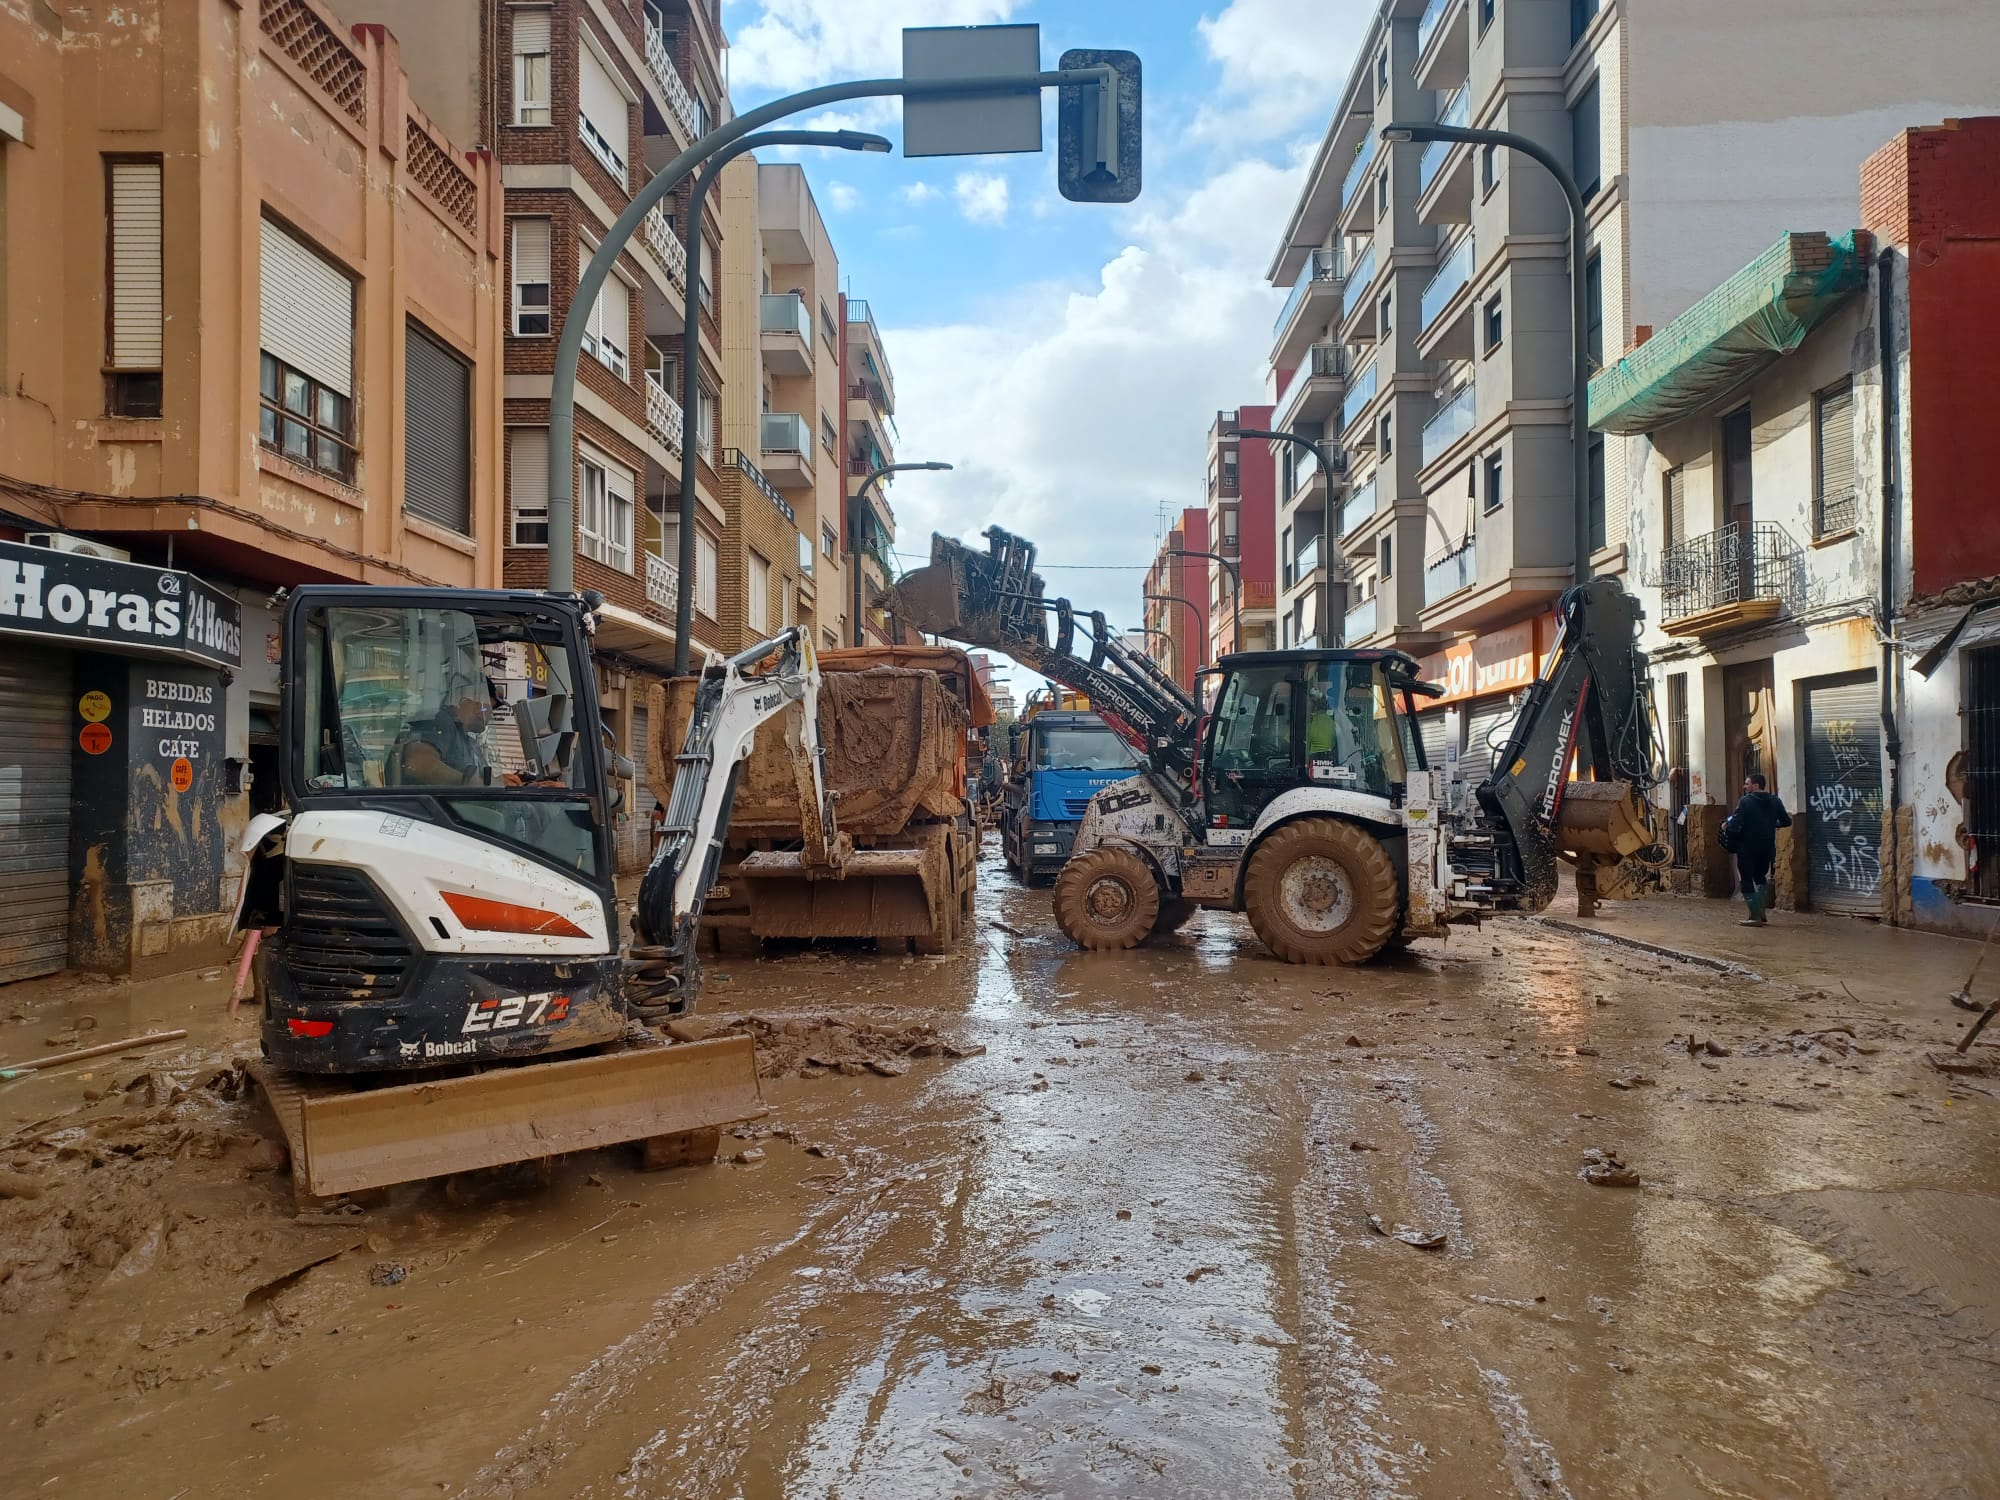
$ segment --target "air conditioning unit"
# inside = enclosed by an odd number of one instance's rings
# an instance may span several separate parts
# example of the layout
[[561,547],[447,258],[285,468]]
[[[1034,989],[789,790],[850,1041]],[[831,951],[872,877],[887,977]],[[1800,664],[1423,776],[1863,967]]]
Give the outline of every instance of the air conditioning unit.
[[85,557],[124,562],[132,561],[130,552],[96,540],[83,538],[60,532],[29,532],[25,534],[25,544]]
[[1331,445],[1324,449],[1323,464],[1328,473],[1335,475],[1346,475],[1349,471],[1351,462],[1349,453],[1342,447]]

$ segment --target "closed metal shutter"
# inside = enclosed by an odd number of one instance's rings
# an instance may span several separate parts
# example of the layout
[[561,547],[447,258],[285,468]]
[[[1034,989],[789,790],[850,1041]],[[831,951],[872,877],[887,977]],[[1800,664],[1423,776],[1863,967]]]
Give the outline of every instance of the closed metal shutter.
[[1854,437],[1853,389],[1851,380],[1820,395],[1816,404],[1815,429],[1817,476],[1815,535],[1828,535],[1853,525],[1856,510],[1854,488]]
[[405,505],[411,513],[462,534],[470,535],[470,366],[413,322],[406,328]]
[[268,219],[261,223],[260,327],[262,349],[342,395],[352,395],[353,283],[346,273]]
[[71,701],[70,659],[66,654],[22,649],[15,643],[0,664],[0,982],[57,972],[66,965],[68,952]]
[[1807,825],[1808,895],[1815,909],[1868,915],[1880,913],[1880,849],[1883,809],[1879,703],[1874,672],[1819,680],[1806,684],[1806,759],[1802,811]]
[[1491,774],[1495,759],[1504,742],[1504,734],[1514,715],[1514,708],[1510,697],[1498,697],[1474,703],[1467,713],[1467,741],[1464,753],[1468,778],[1475,781],[1483,780]]
[[1423,747],[1427,766],[1432,769],[1444,769],[1446,764],[1446,736],[1447,730],[1446,709],[1433,709],[1418,714],[1418,734]]
[[630,817],[621,832],[619,865],[621,872],[643,871],[649,861],[651,852],[651,815],[656,802],[646,776],[647,741],[650,730],[648,710],[638,706],[632,713],[632,737],[628,754],[633,761],[637,772],[631,795]]
[[158,162],[116,161],[110,164],[111,230],[111,362],[114,368],[141,371],[160,369],[162,363],[161,166]]

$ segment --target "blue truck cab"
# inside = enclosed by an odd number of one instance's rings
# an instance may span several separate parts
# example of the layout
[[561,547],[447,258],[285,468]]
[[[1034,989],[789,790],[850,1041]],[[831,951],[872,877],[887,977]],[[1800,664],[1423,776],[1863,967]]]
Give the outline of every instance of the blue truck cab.
[[1094,712],[1051,710],[1036,713],[1016,727],[1014,751],[1003,793],[1001,824],[1003,854],[1009,869],[1030,885],[1054,878],[1070,855],[1075,834],[1092,797],[1103,788],[1137,773],[1136,757],[1126,742]]

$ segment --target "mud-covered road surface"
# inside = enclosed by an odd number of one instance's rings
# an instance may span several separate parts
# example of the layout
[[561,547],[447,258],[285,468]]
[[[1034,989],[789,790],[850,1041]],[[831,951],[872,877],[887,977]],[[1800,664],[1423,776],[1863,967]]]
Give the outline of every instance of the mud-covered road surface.
[[[188,1043],[0,1086],[0,1450],[10,1496],[770,1496],[1994,1496],[2000,1483],[2000,1078],[1936,1068],[1966,1019],[1944,1002],[1970,968],[1971,945],[1780,913],[1767,932],[1743,932],[1718,902],[1613,910],[1601,929],[1744,965],[1698,966],[1540,923],[1497,926],[1356,970],[1290,969],[1267,958],[1240,919],[1208,915],[1157,949],[1080,956],[1052,930],[1047,892],[1018,890],[989,862],[971,936],[942,960],[803,952],[716,965],[703,1014],[792,1040],[764,1091],[774,1111],[709,1166],[645,1175],[620,1152],[393,1192],[358,1215],[295,1216],[268,1122],[227,1061],[255,1044],[252,1017],[225,1015],[225,978],[0,993],[0,1058],[38,1054],[48,1038],[188,1025]],[[856,1028],[932,1027],[945,1046],[863,1046],[854,1072],[793,1022],[830,1014]]]

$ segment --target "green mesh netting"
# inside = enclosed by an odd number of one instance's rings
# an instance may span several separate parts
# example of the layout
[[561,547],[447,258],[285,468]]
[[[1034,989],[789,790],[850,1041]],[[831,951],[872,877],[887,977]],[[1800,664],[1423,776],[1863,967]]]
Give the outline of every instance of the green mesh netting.
[[1811,330],[1866,283],[1873,244],[1865,231],[1853,231],[1836,239],[1819,232],[1789,234],[1631,353],[1597,375],[1589,385],[1591,428],[1620,435],[1652,431],[1705,409],[1799,346]]

